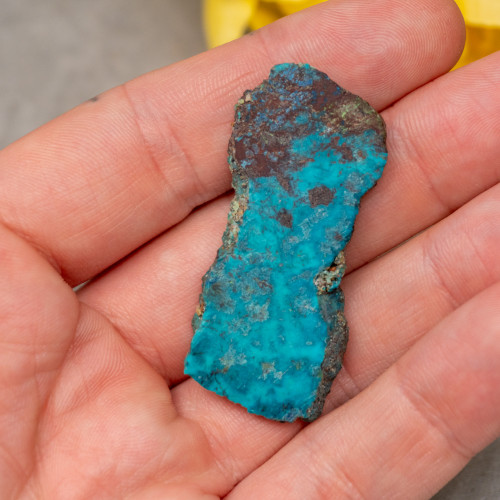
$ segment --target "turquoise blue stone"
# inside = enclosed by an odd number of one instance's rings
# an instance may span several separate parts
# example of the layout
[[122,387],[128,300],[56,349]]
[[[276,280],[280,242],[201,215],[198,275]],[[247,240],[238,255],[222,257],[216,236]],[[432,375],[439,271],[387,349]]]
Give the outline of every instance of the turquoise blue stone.
[[385,126],[382,119],[368,103],[340,87],[325,74],[305,64],[282,64],[272,68],[269,78],[255,89],[246,91],[236,105],[235,120],[229,146],[229,162],[235,191],[222,244],[215,261],[204,277],[200,302],[193,320],[194,334],[184,371],[204,387],[245,407],[251,412],[278,421],[313,420],[319,416],[333,380],[341,367],[349,331],[344,316],[344,297],[339,285],[345,270],[343,250],[351,236],[361,197],[377,182],[386,163]]

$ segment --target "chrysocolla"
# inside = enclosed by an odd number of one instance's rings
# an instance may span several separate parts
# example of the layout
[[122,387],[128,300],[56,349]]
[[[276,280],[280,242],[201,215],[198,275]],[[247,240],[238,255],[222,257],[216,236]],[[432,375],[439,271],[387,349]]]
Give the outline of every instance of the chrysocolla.
[[340,87],[325,74],[305,64],[281,64],[272,68],[269,78],[254,90],[246,91],[236,105],[235,121],[229,144],[229,165],[232,172],[235,195],[230,208],[227,227],[215,261],[204,277],[200,304],[192,321],[195,333],[184,371],[204,387],[246,407],[249,411],[274,420],[293,421],[298,418],[310,421],[319,416],[333,380],[341,367],[349,332],[344,315],[344,297],[339,285],[345,270],[343,250],[351,236],[361,197],[377,182],[386,163],[385,126],[381,117],[367,102]]

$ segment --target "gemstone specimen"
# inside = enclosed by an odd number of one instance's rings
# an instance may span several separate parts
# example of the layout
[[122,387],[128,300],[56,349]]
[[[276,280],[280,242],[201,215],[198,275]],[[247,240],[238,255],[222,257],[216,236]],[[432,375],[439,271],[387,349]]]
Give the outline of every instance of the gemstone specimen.
[[381,118],[368,103],[340,87],[325,74],[307,65],[281,64],[272,69],[269,78],[254,90],[245,92],[236,105],[235,121],[229,145],[229,162],[235,191],[222,244],[215,261],[204,277],[202,295],[192,323],[195,333],[184,371],[204,387],[246,407],[251,412],[279,421],[313,420],[319,416],[333,380],[341,367],[348,336],[348,331],[343,311],[344,297],[339,285],[345,270],[343,250],[351,236],[361,197],[376,183],[386,162],[385,126]]

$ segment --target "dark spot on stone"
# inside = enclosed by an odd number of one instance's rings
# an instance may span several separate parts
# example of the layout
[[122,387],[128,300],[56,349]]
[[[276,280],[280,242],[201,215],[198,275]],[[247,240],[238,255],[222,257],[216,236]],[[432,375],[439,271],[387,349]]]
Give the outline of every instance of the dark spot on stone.
[[256,282],[260,289],[267,290],[272,290],[272,285],[268,282],[264,280],[261,280],[257,279]]
[[279,223],[283,226],[288,228],[292,228],[293,224],[293,217],[291,213],[291,212],[284,208],[283,208],[278,212],[277,217],[277,219]]
[[336,84],[332,82],[325,79],[312,81],[311,89],[313,92],[314,98],[311,103],[311,106],[315,111],[320,112],[324,110],[331,100],[333,94],[335,90]]
[[320,185],[308,191],[310,207],[314,208],[320,205],[324,205],[325,206],[329,205],[332,201],[334,197],[335,191],[323,185]]
[[246,170],[250,172],[253,177],[268,177],[273,175],[273,165],[271,161],[267,158],[265,154],[259,153],[253,156],[254,161],[250,167]]
[[353,153],[351,147],[346,144],[341,144],[343,145],[337,146],[336,151],[340,153],[344,162],[352,162],[354,159]]
[[339,137],[334,137],[324,146],[324,150],[332,150],[341,155],[341,163],[352,162],[354,158],[353,152],[351,146],[345,143],[339,145]]

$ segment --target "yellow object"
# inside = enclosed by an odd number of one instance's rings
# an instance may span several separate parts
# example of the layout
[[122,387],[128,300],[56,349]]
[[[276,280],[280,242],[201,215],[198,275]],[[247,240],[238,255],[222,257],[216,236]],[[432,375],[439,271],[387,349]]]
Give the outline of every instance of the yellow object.
[[263,0],[263,2],[277,4],[282,14],[287,15],[294,13],[298,11],[314,5],[326,1],[324,0],[280,0],[282,1]]
[[455,0],[461,10],[465,20],[466,26],[466,44],[461,58],[456,67],[460,67],[494,52],[500,49],[500,0]]
[[[258,29],[284,16],[327,0],[204,0],[204,21],[208,47],[214,47],[238,38],[247,32]],[[500,0],[455,0],[464,15],[467,29],[467,36],[466,45],[462,56],[456,67],[462,66],[500,49]]]
[[500,27],[500,1],[496,0],[456,0],[457,5],[459,6],[465,19],[468,24],[479,26],[483,26]]
[[204,20],[205,30],[208,46],[211,48],[233,40],[250,31],[258,29],[282,17],[327,0],[204,0]]
[[274,3],[268,2],[260,2],[253,14],[248,21],[248,26],[251,31],[259,29],[264,26],[271,23],[277,19],[282,16],[282,15],[278,8]]
[[258,0],[204,0],[204,21],[207,40],[209,47],[214,47],[235,39],[243,35],[248,28],[250,18],[253,16],[259,2]]

